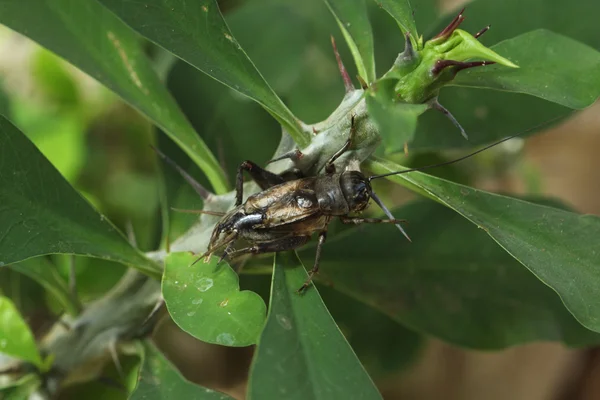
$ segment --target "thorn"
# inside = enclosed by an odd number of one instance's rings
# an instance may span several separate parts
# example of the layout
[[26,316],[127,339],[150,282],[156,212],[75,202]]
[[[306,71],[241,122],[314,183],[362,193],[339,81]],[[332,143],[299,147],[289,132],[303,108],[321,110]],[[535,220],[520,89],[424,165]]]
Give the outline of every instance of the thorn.
[[402,54],[400,54],[408,59],[409,58],[411,59],[415,57],[415,54],[412,42],[410,33],[408,31],[405,35],[405,48]]
[[468,136],[465,130],[464,129],[456,119],[450,112],[449,110],[448,110],[438,102],[437,98],[436,98],[429,102],[430,107],[437,110],[441,112],[460,130],[461,134],[464,138],[468,140]]
[[347,93],[351,92],[355,90],[348,73],[344,66],[338,51],[335,40],[333,36],[331,36],[331,41],[333,49],[337,62],[339,70],[342,76],[346,92]]
[[313,125],[312,130],[312,131],[314,134],[318,134],[319,133]]
[[465,19],[463,15],[465,9],[463,6],[463,8],[455,18],[450,22],[448,26],[443,29],[439,34],[432,38],[433,39],[442,38],[446,38],[450,36],[460,25],[464,20]]
[[149,146],[164,160],[177,170],[180,174],[194,189],[200,196],[204,200],[210,199],[209,198],[214,195],[206,189],[174,161],[152,145]]
[[482,29],[474,35],[474,38],[477,39],[485,33],[491,28],[491,25],[488,25]]
[[108,349],[110,353],[114,363],[117,371],[121,379],[123,380],[125,379],[125,375],[123,371],[122,366],[119,359],[116,346],[117,346],[117,341],[116,337],[108,344]]
[[299,149],[295,149],[269,161],[266,163],[268,164],[286,159],[290,159],[291,161],[296,162],[301,159],[304,155]]
[[453,71],[455,75],[460,71],[465,69],[496,64],[492,61],[481,61],[463,62],[452,60],[437,60],[434,66],[431,70],[431,74],[435,76],[441,73],[445,68],[450,67],[456,67]]

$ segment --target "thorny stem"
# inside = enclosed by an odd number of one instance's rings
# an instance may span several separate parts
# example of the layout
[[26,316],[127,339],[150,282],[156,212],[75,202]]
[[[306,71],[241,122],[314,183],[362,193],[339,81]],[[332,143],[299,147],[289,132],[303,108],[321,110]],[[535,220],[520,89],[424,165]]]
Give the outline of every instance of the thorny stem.
[[439,34],[432,38],[432,40],[434,40],[440,38],[446,38],[450,36],[461,24],[464,20],[465,19],[463,15],[465,8],[462,8],[462,9],[459,13]]
[[342,61],[336,46],[335,38],[331,35],[331,41],[333,49],[335,55],[339,70],[343,79],[344,85],[347,94],[355,90],[354,86],[348,73]]

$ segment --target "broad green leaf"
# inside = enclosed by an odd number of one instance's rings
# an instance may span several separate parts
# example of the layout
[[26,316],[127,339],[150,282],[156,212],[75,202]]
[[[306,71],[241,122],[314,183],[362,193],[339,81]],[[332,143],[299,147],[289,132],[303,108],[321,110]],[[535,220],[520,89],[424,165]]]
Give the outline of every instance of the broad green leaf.
[[[572,346],[587,346],[600,343],[600,335],[585,328],[569,313],[554,291],[539,280],[500,247],[482,230],[448,208],[430,201],[418,201],[393,211],[394,216],[410,220],[406,228],[413,242],[407,242],[392,226],[374,225],[356,227],[330,239],[323,250],[321,276],[325,282],[331,282],[333,288],[380,310],[397,321],[413,329],[463,347],[485,349],[498,349],[535,341],[560,341]],[[303,260],[313,259],[312,251],[303,250]]]
[[32,333],[28,326],[10,299],[0,295],[0,326],[3,326],[0,330],[0,352],[19,359],[30,362],[41,368],[44,365]]
[[539,29],[502,42],[492,47],[493,50],[508,57],[520,67],[519,69],[510,69],[494,66],[483,68],[477,68],[460,73],[452,83],[453,85],[495,89],[530,94],[571,108],[580,109],[591,105],[600,95],[600,76],[597,72],[600,68],[600,53],[593,48],[571,39],[546,30]]
[[[307,69],[305,61],[308,50],[318,44],[314,38],[321,34],[314,32],[315,26],[315,8],[328,17],[327,11],[320,0],[311,0],[304,2],[250,0],[245,1],[234,8],[229,9],[224,16],[229,27],[261,74],[278,95],[287,99],[288,94],[292,91],[300,73]],[[327,50],[332,51],[325,35],[319,40],[320,45],[328,45]],[[223,89],[228,90],[224,85],[218,85]],[[332,20],[327,20],[329,28]],[[248,101],[244,96],[241,100]],[[209,79],[207,75],[201,74]]]
[[493,27],[481,37],[482,43],[493,44],[533,30],[543,28],[584,43],[594,48],[600,48],[600,38],[597,34],[597,24],[595,19],[589,16],[597,15],[600,10],[600,3],[592,1],[576,0],[566,3],[556,0],[531,0],[527,1],[515,0],[496,1],[492,0],[475,0],[462,5],[456,5],[454,10],[448,11],[445,18],[438,20],[437,26],[430,31],[437,33],[456,15],[459,9],[466,6],[465,19],[460,28],[470,32],[476,32],[488,24]]
[[29,37],[73,64],[105,85],[145,115],[168,134],[202,168],[217,192],[225,192],[227,188],[222,171],[213,155],[194,131],[162,84],[144,53],[137,36],[112,14],[96,1],[62,0],[5,0],[0,3],[0,23],[5,25]]
[[333,14],[351,51],[358,70],[359,75],[368,83],[372,82],[376,79],[375,72],[373,38],[371,26],[368,15],[365,0],[325,0],[325,2]]
[[[449,109],[465,129],[469,136],[469,141],[456,134],[452,123],[440,113],[432,111],[425,113],[419,120],[414,142],[408,147],[413,151],[468,147],[485,143],[519,132],[561,115],[568,114],[569,109],[534,97],[516,93],[503,92],[457,87],[449,87],[441,91],[440,102]],[[481,37],[481,42],[488,46],[540,28],[547,29],[600,50],[600,36],[598,32],[596,19],[587,17],[600,14],[600,2],[579,0],[566,3],[555,0],[533,0],[529,1],[515,0],[476,0],[466,5],[465,20],[460,27],[469,32],[476,32],[490,23],[492,28]],[[456,14],[461,5],[457,9],[450,11],[445,19],[439,20],[436,26],[429,30],[430,34],[438,33]],[[458,79],[466,71],[457,74]],[[417,8],[416,17],[421,16]],[[540,130],[535,128],[530,134]]]
[[152,0],[142,3],[131,0],[98,0],[134,29],[153,42],[217,80],[259,103],[284,126],[300,146],[305,147],[309,141],[309,134],[303,131],[296,118],[270,87],[236,40],[223,18],[215,0],[201,0],[190,2],[183,0]]
[[[119,366],[117,367],[114,362],[109,363],[102,370],[101,378],[85,382],[75,383],[61,388],[60,395],[60,399],[111,400],[127,400],[131,398],[136,387],[143,384],[139,381],[143,364],[144,348],[141,342],[134,342],[132,346],[128,345],[126,351],[119,353]],[[106,384],[110,382],[113,384]]]
[[[359,301],[336,290],[334,283],[333,287],[319,287],[319,291],[327,308],[367,371],[373,378],[384,377],[408,367],[417,360],[425,341],[424,336],[402,325],[372,306]],[[306,263],[314,261],[314,257],[305,257]],[[328,277],[329,275],[326,270],[323,276]],[[328,271],[330,264],[325,264]],[[337,251],[336,256],[343,254]],[[327,259],[335,259],[334,256]],[[325,284],[329,283],[325,280]]]
[[295,254],[290,252],[276,254],[272,282],[269,315],[255,354],[250,376],[248,394],[249,399],[285,398],[291,399],[380,399],[381,396],[336,325],[313,284],[301,296],[296,291],[303,284],[307,277],[306,271]]
[[557,117],[567,117],[572,113],[568,108],[526,94],[461,87],[452,87],[441,91],[440,102],[448,108],[464,128],[470,138],[466,141],[450,120],[441,113],[435,110],[430,110],[424,113],[419,119],[414,139],[409,146],[410,152],[429,151],[436,151],[449,148],[471,148],[477,145],[487,144],[491,142],[514,134],[521,133],[521,137],[527,137],[547,128],[552,124],[558,123]]
[[42,257],[38,257],[18,263],[11,264],[9,268],[30,277],[44,287],[70,315],[77,315],[81,307],[78,301],[70,290],[65,280],[61,277],[56,268],[50,261]]
[[[600,305],[595,301],[600,295],[600,242],[594,239],[600,235],[600,217],[591,215],[582,215],[500,195],[490,193],[454,183],[422,173],[414,173],[391,176],[390,180],[412,188],[455,210],[491,236],[500,246],[537,276],[541,280],[557,292],[567,308],[583,326],[595,331],[600,331]],[[377,173],[383,173],[405,169],[390,162],[376,160],[368,163],[368,168]]]
[[138,385],[130,398],[132,400],[159,400],[163,399],[168,400],[174,399],[207,400],[232,400],[232,398],[224,394],[200,386],[187,381],[177,370],[160,352],[154,345],[149,342],[145,342],[144,347],[144,356],[143,365],[140,373]]
[[396,21],[404,34],[410,33],[414,45],[416,46],[419,40],[412,9],[409,0],[375,0],[377,4],[388,12]]
[[155,274],[160,268],[141,254],[137,249],[133,248],[121,233],[103,216],[96,212],[65,180],[22,133],[7,120],[0,116],[0,266],[17,262],[36,256],[56,253],[75,254],[106,259],[127,264],[146,272]]
[[203,341],[228,346],[248,346],[256,343],[265,321],[266,307],[263,300],[254,292],[239,290],[239,282],[237,274],[224,262],[217,266],[218,258],[214,255],[208,263],[203,260],[198,261],[198,256],[186,252],[169,254],[166,259],[165,272],[162,284],[162,291],[169,312],[174,321],[185,331]]
[[392,153],[404,150],[404,145],[412,140],[417,126],[417,117],[427,110],[428,106],[424,104],[415,104],[388,102],[377,97],[367,96],[366,100],[369,113],[377,125],[384,144],[386,153]]

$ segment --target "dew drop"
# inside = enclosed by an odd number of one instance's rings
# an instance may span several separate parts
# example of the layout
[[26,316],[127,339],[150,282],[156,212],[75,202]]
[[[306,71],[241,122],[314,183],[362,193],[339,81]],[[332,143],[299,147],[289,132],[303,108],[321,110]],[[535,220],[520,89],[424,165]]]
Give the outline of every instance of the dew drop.
[[286,330],[288,330],[292,329],[292,324],[289,318],[281,314],[277,314],[276,317],[277,321],[280,325],[280,326]]
[[197,288],[200,292],[205,292],[210,289],[213,285],[213,280],[209,278],[201,278],[196,282]]
[[192,304],[197,305],[201,304],[203,301],[203,299],[201,298],[197,298],[199,299],[194,299],[192,302]]
[[217,343],[224,345],[232,345],[234,342],[234,337],[230,334],[226,333],[222,333],[218,335],[216,339]]
[[187,316],[191,317],[195,315],[196,312],[195,311],[191,311],[187,313]]

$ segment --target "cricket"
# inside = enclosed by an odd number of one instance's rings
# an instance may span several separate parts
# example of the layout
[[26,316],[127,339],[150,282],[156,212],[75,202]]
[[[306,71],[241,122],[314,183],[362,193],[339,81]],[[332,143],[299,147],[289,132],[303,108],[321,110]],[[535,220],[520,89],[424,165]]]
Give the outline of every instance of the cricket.
[[[353,115],[349,135],[343,146],[330,157],[323,168],[323,173],[303,178],[301,171],[295,169],[277,175],[248,160],[241,163],[237,171],[236,186],[236,201],[233,209],[226,213],[199,210],[194,212],[222,216],[213,231],[207,249],[198,260],[220,253],[220,262],[224,260],[233,261],[242,256],[278,252],[297,249],[308,243],[314,234],[318,235],[315,260],[307,279],[297,292],[301,293],[308,288],[319,269],[322,250],[327,238],[327,227],[336,218],[343,224],[383,223],[394,224],[407,240],[411,240],[401,224],[408,221],[395,218],[371,187],[371,181],[389,176],[424,170],[451,164],[464,160],[531,130],[526,131],[504,138],[462,157],[450,161],[378,175],[367,176],[358,170],[348,167],[339,172],[335,164],[336,160],[351,148],[355,129]],[[368,207],[371,199],[382,209],[388,219],[360,217],[360,213]],[[244,172],[248,173],[261,190],[243,201]],[[205,190],[168,156],[155,149],[158,155],[178,170],[183,177],[198,190]],[[242,241],[249,245],[239,248],[235,246]],[[285,155],[269,162],[278,161],[291,155]]]

